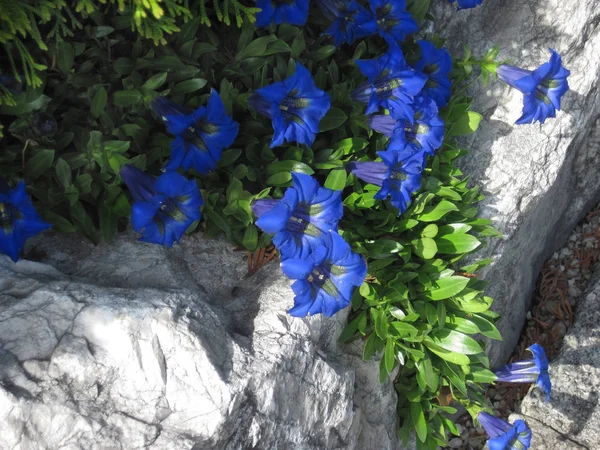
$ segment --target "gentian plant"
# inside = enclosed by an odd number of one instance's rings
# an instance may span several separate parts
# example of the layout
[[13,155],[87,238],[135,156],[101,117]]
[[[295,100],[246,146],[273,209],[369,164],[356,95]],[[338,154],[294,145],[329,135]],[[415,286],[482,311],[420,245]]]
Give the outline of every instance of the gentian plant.
[[[134,1],[123,15],[110,8],[100,14],[97,6],[77,0],[74,12],[58,5],[36,25],[34,16],[15,1],[7,34],[10,68],[0,74],[0,173],[12,187],[0,192],[0,251],[16,260],[26,238],[53,225],[56,232],[81,233],[93,241],[108,240],[131,226],[146,241],[169,247],[196,231],[205,239],[223,236],[235,247],[262,254],[274,243],[290,286],[290,302],[280,307],[297,317],[337,314],[346,324],[339,341],[362,345],[364,360],[379,359],[379,380],[391,382],[398,396],[398,434],[407,442],[414,434],[418,450],[444,446],[449,435],[458,431],[445,413],[454,414],[458,404],[493,428],[490,445],[524,446],[531,435],[521,423],[510,424],[480,414],[488,405],[481,393],[485,382],[534,381],[549,393],[545,358],[533,347],[534,358],[491,372],[482,338],[502,339],[494,323],[498,318],[476,272],[491,261],[477,261],[474,252],[497,234],[490,221],[477,216],[477,203],[485,198],[456,164],[466,152],[456,139],[475,132],[482,118],[464,92],[472,82],[497,78],[524,93],[523,123],[547,121],[560,108],[569,73],[555,51],[548,62],[532,72],[498,61],[499,47],[478,58],[468,48],[459,59],[440,46],[442,39],[423,23],[430,13],[424,0],[317,0],[318,9],[305,0],[261,0],[248,6],[236,0],[180,2],[177,11],[160,7],[161,19],[149,13],[148,2]],[[75,18],[85,32],[68,33],[60,26],[54,39],[43,40],[34,34],[54,23],[66,24]],[[458,0],[459,10],[482,4],[481,0]],[[53,62],[51,72],[37,62],[38,56]]]
[[22,251],[26,240],[50,228],[52,225],[46,222],[39,216],[26,192],[26,187],[23,181],[19,182],[14,188],[10,188],[4,179],[0,178],[0,254],[8,255],[16,263]]
[[546,395],[546,400],[549,401],[551,394],[551,383],[548,371],[548,360],[543,347],[538,344],[533,344],[528,349],[533,355],[533,359],[514,362],[506,365],[494,371],[497,377],[497,381],[501,382],[522,383],[535,383]]
[[131,217],[133,229],[142,234],[140,241],[164,245],[170,247],[181,238],[190,225],[201,218],[200,207],[204,203],[195,181],[187,179],[178,173],[172,172],[164,173],[156,179],[131,165],[126,165],[121,170],[121,174],[134,200]]
[[529,448],[531,444],[532,434],[531,430],[524,420],[517,420],[512,424],[485,412],[480,412],[476,417],[487,433],[490,437],[487,444],[490,450],[525,450]]

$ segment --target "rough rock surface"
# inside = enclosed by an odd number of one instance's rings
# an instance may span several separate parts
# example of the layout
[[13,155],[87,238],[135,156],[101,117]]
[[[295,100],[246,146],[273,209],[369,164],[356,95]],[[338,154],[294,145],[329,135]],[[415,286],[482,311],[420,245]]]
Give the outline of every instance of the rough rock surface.
[[532,428],[534,435],[531,449],[536,450],[572,448],[600,449],[600,407],[598,387],[600,383],[600,272],[598,269],[587,293],[581,298],[577,308],[575,323],[565,338],[559,357],[550,363],[549,372],[553,386],[551,402],[547,403],[535,390],[531,391],[521,404],[521,414]]
[[291,290],[276,263],[271,263],[246,280],[245,254],[232,251],[229,244],[192,236],[175,250],[139,243],[129,234],[96,248],[77,237],[54,236],[33,240],[26,258],[38,260],[14,263],[0,256],[0,449],[202,449],[235,450],[258,449],[336,449],[400,449],[394,433],[396,400],[391,384],[378,384],[377,362],[363,363],[360,357],[340,350],[336,344],[344,317],[296,319],[284,314],[292,302]]
[[571,72],[569,79],[571,90],[563,98],[562,111],[543,125],[512,125],[521,116],[522,94],[499,82],[484,87],[476,84],[469,90],[475,101],[474,109],[483,113],[484,117],[479,130],[465,146],[474,150],[462,162],[464,172],[480,185],[487,196],[480,209],[482,216],[495,220],[495,226],[505,235],[504,239],[492,240],[489,247],[477,255],[483,257],[493,256],[496,262],[482,275],[491,282],[487,293],[496,299],[494,308],[503,316],[498,325],[505,340],[491,343],[490,356],[493,365],[503,364],[514,348],[524,321],[538,271],[545,260],[562,245],[571,229],[600,197],[600,178],[596,175],[600,162],[600,99],[598,92],[600,77],[600,11],[598,0],[565,1],[559,0],[486,0],[480,7],[456,12],[456,7],[444,1],[432,2],[438,30],[454,53],[459,55],[463,44],[469,45],[475,55],[481,55],[494,44],[501,46],[500,59],[511,59],[514,65],[534,69],[549,59],[548,47],[556,49],[562,55],[564,64]]

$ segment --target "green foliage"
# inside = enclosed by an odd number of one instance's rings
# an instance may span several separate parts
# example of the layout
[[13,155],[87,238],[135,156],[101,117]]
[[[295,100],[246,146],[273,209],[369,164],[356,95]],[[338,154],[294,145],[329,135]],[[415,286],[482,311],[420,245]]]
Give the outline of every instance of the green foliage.
[[[187,0],[0,0],[0,45],[3,46],[12,71],[17,80],[35,88],[41,86],[42,80],[38,73],[50,67],[55,68],[56,60],[48,60],[65,39],[73,38],[81,31],[96,39],[102,39],[117,30],[130,29],[157,44],[166,44],[168,35],[181,31],[181,26],[194,17],[199,17],[201,25],[212,26],[211,18],[229,25],[232,14],[238,27],[242,25],[244,18],[254,23],[256,13],[261,9],[244,5],[237,0],[211,0],[208,6],[206,0],[191,3]],[[0,86],[0,105],[15,103],[9,92]],[[104,24],[106,16],[115,18],[110,25]],[[92,24],[84,29],[83,23],[90,20]],[[39,62],[45,60],[45,65]]]
[[[485,403],[480,386],[491,378],[481,336],[501,339],[494,322],[498,317],[489,310],[492,299],[484,295],[485,283],[473,275],[490,260],[462,262],[485,243],[486,238],[498,235],[489,221],[477,218],[477,204],[483,197],[454,163],[467,152],[458,145],[455,138],[475,131],[482,117],[469,109],[472,101],[457,90],[441,114],[446,123],[446,139],[441,149],[429,160],[421,188],[402,217],[388,203],[373,199],[378,187],[362,183],[344,169],[345,162],[376,159],[376,151],[385,147],[386,138],[367,130],[363,106],[351,101],[349,93],[364,79],[352,61],[375,57],[386,48],[384,42],[376,39],[336,50],[322,33],[326,24],[322,17],[312,17],[303,29],[285,25],[259,31],[246,19],[240,29],[216,22],[208,29],[204,15],[193,15],[176,34],[162,33],[158,39],[142,39],[131,11],[138,2],[116,2],[105,15],[95,14],[93,2],[79,0],[75,8],[49,9],[51,20],[66,11],[89,15],[73,36],[63,34],[58,44],[47,47],[48,69],[22,93],[14,94],[14,104],[0,105],[0,116],[9,117],[0,154],[0,175],[14,180],[24,178],[41,214],[61,232],[81,232],[93,240],[108,239],[127,225],[131,203],[118,174],[123,164],[132,164],[157,176],[169,156],[171,140],[159,118],[153,116],[148,104],[159,94],[193,109],[206,103],[211,87],[218,90],[227,110],[240,125],[240,133],[231,148],[225,151],[215,173],[196,177],[205,201],[202,221],[194,225],[208,238],[224,235],[236,245],[253,251],[271,241],[252,224],[251,200],[266,197],[281,198],[293,171],[311,174],[330,189],[343,190],[345,215],[339,227],[345,239],[368,260],[369,276],[353,297],[349,322],[340,339],[345,342],[364,340],[364,359],[380,358],[380,380],[385,381],[391,374],[398,396],[399,432],[405,439],[415,429],[418,448],[435,448],[457,429],[445,415],[456,410],[449,406],[449,397],[474,411]],[[284,78],[293,72],[298,60],[312,73],[318,87],[330,93],[333,106],[320,124],[321,131],[311,148],[286,145],[271,150],[272,127],[268,119],[257,115],[246,104],[249,92]],[[33,124],[42,112],[57,120],[57,133],[42,136]],[[168,11],[169,2],[139,1],[148,16],[159,4]],[[455,64],[455,86],[466,80],[465,64]],[[404,49],[409,61],[418,59],[418,46],[410,41]],[[426,16],[415,0],[410,7]],[[188,3],[173,2],[186,8]]]

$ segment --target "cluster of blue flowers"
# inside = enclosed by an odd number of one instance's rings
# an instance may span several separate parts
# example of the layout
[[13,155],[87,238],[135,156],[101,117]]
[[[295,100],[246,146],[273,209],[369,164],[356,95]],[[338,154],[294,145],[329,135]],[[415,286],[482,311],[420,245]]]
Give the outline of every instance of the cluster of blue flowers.
[[[508,364],[494,371],[498,382],[527,383],[535,383],[546,395],[546,400],[550,401],[551,384],[548,372],[548,360],[543,347],[538,344],[534,344],[527,349],[533,354],[533,359],[520,361]],[[488,444],[489,450],[527,450],[531,444],[532,434],[531,430],[523,420],[517,420],[512,424],[482,411],[475,416],[489,436]]]
[[263,199],[255,201],[252,205],[252,209],[257,218],[256,225],[266,232],[274,234],[273,241],[280,253],[282,270],[290,278],[296,280],[292,286],[295,296],[293,308],[288,311],[291,315],[301,317],[321,313],[330,316],[350,304],[353,289],[363,283],[367,270],[366,262],[361,256],[351,251],[349,245],[338,233],[338,223],[343,214],[341,191],[334,191],[320,186],[314,178],[305,174],[292,173],[292,186],[288,188],[281,200]]
[[140,241],[159,244],[170,247],[180,239],[193,222],[201,219],[200,208],[204,203],[196,181],[188,179],[176,172],[177,169],[192,170],[201,175],[206,174],[215,169],[221,157],[222,150],[230,146],[237,136],[239,125],[226,114],[225,108],[217,92],[212,90],[206,107],[202,106],[194,111],[174,103],[163,97],[156,97],[152,104],[154,110],[167,126],[167,131],[175,136],[171,144],[171,156],[164,168],[166,172],[156,178],[130,165],[123,167],[120,172],[134,200],[132,207],[131,219],[134,230],[142,234]]

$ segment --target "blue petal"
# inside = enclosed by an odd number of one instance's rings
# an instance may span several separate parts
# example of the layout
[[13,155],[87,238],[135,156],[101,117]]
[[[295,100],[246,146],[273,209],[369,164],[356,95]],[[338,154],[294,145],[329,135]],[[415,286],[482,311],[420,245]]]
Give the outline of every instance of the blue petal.
[[281,265],[282,270],[287,277],[294,279],[304,279],[308,277],[311,272],[314,268],[313,264],[307,259],[288,259],[282,262]]
[[280,202],[269,211],[265,212],[255,223],[259,228],[268,233],[275,233],[284,229],[292,213],[286,205]]

